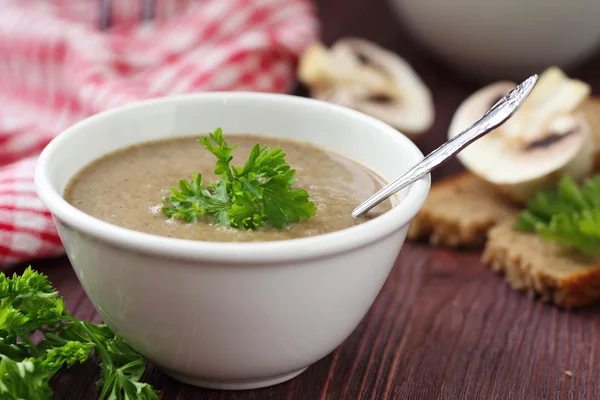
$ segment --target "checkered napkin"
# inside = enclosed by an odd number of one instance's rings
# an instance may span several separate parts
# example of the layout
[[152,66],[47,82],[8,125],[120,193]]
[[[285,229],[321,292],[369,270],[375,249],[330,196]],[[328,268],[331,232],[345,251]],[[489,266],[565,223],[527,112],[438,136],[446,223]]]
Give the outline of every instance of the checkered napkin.
[[274,92],[289,92],[294,82],[294,67],[305,46],[316,37],[318,28],[311,0],[0,0],[0,267],[37,258],[61,254],[63,250],[50,215],[35,194],[33,174],[38,154],[54,136],[77,121],[100,111],[142,99],[187,92],[236,90]]

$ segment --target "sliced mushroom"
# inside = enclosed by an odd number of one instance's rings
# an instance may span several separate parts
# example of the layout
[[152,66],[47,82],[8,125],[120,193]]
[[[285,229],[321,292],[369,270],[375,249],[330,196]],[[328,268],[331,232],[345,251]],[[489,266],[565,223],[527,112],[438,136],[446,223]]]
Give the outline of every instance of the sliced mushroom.
[[320,89],[322,90],[336,86],[354,85],[363,86],[376,93],[392,93],[396,88],[390,88],[387,77],[381,75],[368,69],[361,68],[360,63],[348,54],[343,52],[339,52],[335,54],[331,52],[320,42],[315,42],[306,49],[299,63],[298,72],[299,79],[305,84],[314,89]]
[[[552,68],[543,73],[531,95],[511,119],[502,126],[464,149],[457,157],[467,169],[496,186],[499,190],[518,202],[524,203],[540,190],[551,187],[562,174],[570,174],[575,180],[580,180],[589,175],[592,169],[595,149],[593,136],[590,127],[578,109],[589,94],[589,88],[585,91],[585,83],[562,77]],[[515,87],[515,83],[502,81],[487,86],[475,92],[461,104],[455,113],[449,129],[449,138],[454,137],[473,123],[499,99]]]
[[333,86],[313,89],[311,93],[314,98],[350,108],[354,103],[357,97],[365,97],[371,95],[372,91],[360,84],[349,84],[337,87]]
[[335,75],[334,71],[335,67],[331,65],[332,63],[326,47],[321,42],[315,42],[306,48],[299,62],[297,75],[300,81],[309,86],[317,86],[326,87],[333,84],[335,81],[334,77]]
[[313,97],[355,109],[380,119],[409,135],[416,135],[429,129],[434,119],[434,111],[431,93],[410,65],[395,54],[363,39],[345,38],[335,43],[329,52],[321,43],[314,44],[307,49],[301,60],[298,73],[300,80],[309,86]]
[[579,108],[590,95],[591,89],[589,85],[581,81],[568,78],[559,68],[551,67],[542,73],[535,89],[524,103],[515,118],[509,119],[503,127],[504,134],[523,144],[543,139],[546,134],[546,124],[555,117],[568,114]]

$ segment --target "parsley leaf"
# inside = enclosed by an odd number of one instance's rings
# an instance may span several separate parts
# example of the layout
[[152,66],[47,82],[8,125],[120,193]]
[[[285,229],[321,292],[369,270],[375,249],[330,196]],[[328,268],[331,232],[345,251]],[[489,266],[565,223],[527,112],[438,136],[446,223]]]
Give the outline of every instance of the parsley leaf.
[[263,201],[265,209],[265,213],[273,226],[280,228],[286,223],[293,222],[297,222],[302,218],[309,219],[314,213],[314,204],[308,201],[308,194],[306,190],[300,189],[290,189],[290,185],[295,181],[294,174],[295,170],[289,170],[285,173],[277,176],[264,183],[263,188]]
[[565,176],[559,181],[557,189],[552,191],[544,191],[539,193],[528,202],[526,210],[522,212],[514,229],[521,231],[535,232],[543,239],[553,241],[562,246],[572,248],[584,254],[592,256],[600,256],[600,175],[588,179],[580,188],[571,177]]
[[11,359],[4,355],[0,354],[0,398],[8,400],[19,400],[23,399],[34,400],[49,400],[52,396],[52,391],[49,385],[49,375],[36,359],[26,359],[22,361],[16,361]]
[[[62,368],[86,362],[93,357],[100,358],[102,374],[100,399],[158,399],[157,392],[147,384],[140,381],[145,365],[144,359],[104,324],[93,324],[77,320],[67,312],[63,301],[44,275],[28,267],[21,276],[15,274],[10,278],[0,272],[0,399],[20,399],[45,400],[53,397],[49,382],[53,375]],[[43,338],[35,345],[29,337],[35,332]]]
[[168,206],[162,208],[163,213],[170,218],[182,218],[186,223],[197,222],[198,217],[207,213],[216,217],[219,222],[225,224],[230,223],[227,214],[227,210],[231,207],[231,203],[227,189],[227,181],[225,178],[213,187],[209,188],[202,185],[202,178],[201,174],[194,174],[192,181],[179,180],[179,190],[171,188],[172,197],[167,200]]
[[[217,128],[214,133],[209,133],[209,137],[203,136],[197,140],[199,142],[208,150],[217,157],[217,164],[214,173],[218,175],[224,175],[231,180],[233,180],[232,171],[230,165],[232,158],[231,154],[237,145],[229,147],[226,141],[224,140],[221,128]],[[213,146],[213,141],[214,143],[217,146]]]
[[297,223],[302,219],[309,219],[316,214],[316,206],[310,201],[308,191],[301,189],[292,189],[296,172],[285,160],[286,153],[278,147],[272,150],[267,146],[261,147],[258,142],[252,149],[244,166],[237,167],[231,165],[233,151],[238,145],[229,146],[223,136],[222,130],[218,128],[213,132],[196,140],[217,158],[215,173],[221,177],[218,182],[208,185],[204,185],[200,174],[194,174],[191,181],[180,180],[178,184],[179,188],[171,188],[171,197],[163,199],[161,210],[168,218],[181,219],[187,223],[197,222],[199,217],[208,215],[214,218],[218,224],[229,225],[238,229],[257,229],[268,223],[279,229],[288,223]]

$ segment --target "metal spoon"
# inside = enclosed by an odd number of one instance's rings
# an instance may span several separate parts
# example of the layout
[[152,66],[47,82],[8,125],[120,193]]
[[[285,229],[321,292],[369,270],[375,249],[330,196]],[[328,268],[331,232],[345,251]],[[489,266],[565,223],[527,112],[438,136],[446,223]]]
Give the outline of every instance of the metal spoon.
[[538,81],[538,75],[534,74],[516,87],[501,99],[476,122],[462,132],[433,151],[401,176],[385,186],[372,196],[353,210],[352,217],[358,218],[383,201],[397,192],[425,176],[435,168],[441,165],[474,141],[506,122],[518,109],[531,92]]

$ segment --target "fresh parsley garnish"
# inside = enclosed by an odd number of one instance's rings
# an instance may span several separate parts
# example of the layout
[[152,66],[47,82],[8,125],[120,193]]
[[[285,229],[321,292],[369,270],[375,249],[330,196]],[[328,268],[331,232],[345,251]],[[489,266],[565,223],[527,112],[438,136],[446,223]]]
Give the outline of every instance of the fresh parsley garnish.
[[233,151],[237,145],[229,146],[223,136],[222,130],[218,128],[213,132],[196,140],[218,159],[214,172],[221,178],[218,182],[207,185],[203,183],[201,174],[194,174],[191,181],[179,180],[179,189],[171,188],[172,196],[163,200],[162,211],[167,217],[181,219],[188,223],[197,222],[198,217],[207,215],[215,218],[218,223],[241,229],[256,229],[267,223],[278,229],[289,223],[296,223],[303,219],[307,220],[316,214],[316,206],[309,199],[308,191],[301,189],[292,189],[296,172],[285,160],[286,153],[278,146],[272,150],[267,146],[261,147],[258,142],[252,149],[244,166],[236,167],[231,165]]
[[535,232],[543,239],[553,241],[563,246],[572,248],[591,256],[600,256],[600,174],[587,180],[580,188],[570,176],[562,177],[556,190],[540,192],[528,202],[526,210],[522,212],[515,227],[517,230]]
[[[106,325],[79,321],[68,313],[63,301],[44,275],[28,267],[21,276],[14,274],[12,279],[0,272],[0,399],[12,399],[44,400],[51,399],[52,393],[49,383],[54,374],[62,368],[86,362],[92,358],[100,358],[101,378],[98,383],[101,399],[119,400],[132,399],[149,400],[158,398],[158,393],[149,384],[140,382],[145,366],[145,360]],[[36,344],[30,339],[35,332],[43,338]]]

